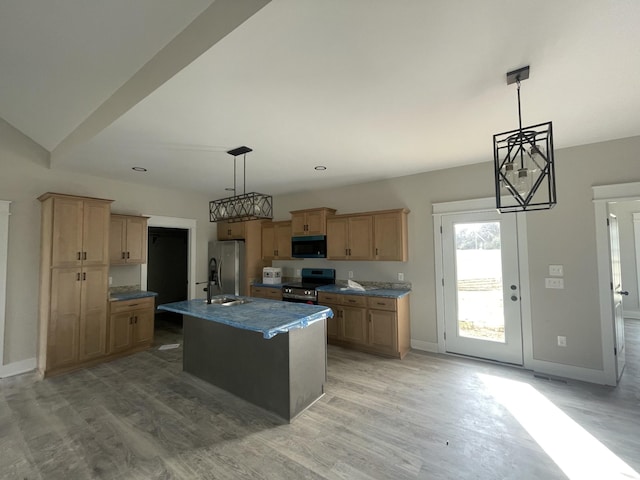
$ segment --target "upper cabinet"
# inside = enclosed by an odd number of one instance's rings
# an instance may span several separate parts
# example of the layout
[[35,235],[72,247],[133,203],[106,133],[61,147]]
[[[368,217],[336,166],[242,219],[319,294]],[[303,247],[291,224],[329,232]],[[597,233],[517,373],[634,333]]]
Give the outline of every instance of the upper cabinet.
[[327,220],[327,260],[365,260],[388,261],[408,261],[407,216],[409,210],[405,209],[378,211],[330,216]]
[[291,259],[291,221],[278,221],[274,222],[266,221],[262,225],[262,260],[276,260]]
[[400,209],[381,212],[377,212],[373,215],[374,231],[374,259],[382,261],[408,261],[408,232],[407,221],[408,209]]
[[134,264],[142,264],[146,263],[147,253],[147,217],[112,214],[111,217],[109,239],[110,265]]
[[326,235],[326,225],[327,217],[335,214],[336,210],[322,207],[324,208],[307,209],[305,210],[291,211],[291,236],[322,235]]
[[374,255],[373,242],[373,215],[339,215],[327,218],[327,259],[334,260],[373,260]]
[[111,201],[47,193],[38,198],[43,202],[50,199],[45,205],[51,210],[51,215],[44,220],[52,219],[52,223],[43,226],[52,229],[51,262],[51,267],[73,267],[83,265],[108,265],[108,239],[110,208]]
[[245,222],[234,222],[219,221],[217,224],[217,238],[219,241],[230,240],[238,240],[245,239],[246,234],[245,231]]

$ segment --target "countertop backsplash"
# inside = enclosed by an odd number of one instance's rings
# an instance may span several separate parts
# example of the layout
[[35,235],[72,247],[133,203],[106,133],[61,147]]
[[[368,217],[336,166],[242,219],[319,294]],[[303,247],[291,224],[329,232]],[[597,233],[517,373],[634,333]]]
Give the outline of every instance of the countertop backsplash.
[[140,284],[136,284],[138,285],[134,285],[114,286],[109,288],[109,291],[110,295],[114,294],[118,294],[129,293],[138,291],[142,290]]

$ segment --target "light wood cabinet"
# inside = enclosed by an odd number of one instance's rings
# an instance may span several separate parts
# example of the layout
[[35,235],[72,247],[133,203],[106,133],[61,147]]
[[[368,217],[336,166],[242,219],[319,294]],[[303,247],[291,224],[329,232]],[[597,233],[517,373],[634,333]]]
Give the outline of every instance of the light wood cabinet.
[[327,339],[328,343],[342,346],[381,355],[403,358],[410,349],[409,294],[397,299],[393,298],[358,295],[350,295],[322,292],[318,292],[318,304],[327,306],[333,310],[335,316],[327,321]]
[[147,260],[147,241],[148,237],[147,228],[147,217],[135,216],[112,214],[110,223],[109,246],[110,265],[133,264],[144,264]]
[[291,259],[291,221],[278,221],[276,222],[266,221],[262,223],[262,260],[276,260]]
[[294,236],[321,235],[326,235],[326,223],[327,217],[335,214],[336,210],[324,207],[320,208],[310,209],[303,210],[291,211],[291,235]]
[[246,235],[245,225],[250,222],[231,222],[221,221],[217,223],[217,239],[221,241],[228,240],[238,240],[245,239]]
[[375,260],[386,261],[408,261],[408,243],[407,214],[410,212],[406,209],[401,209],[392,211],[380,212],[373,215],[374,229],[374,256]]
[[373,217],[370,215],[340,215],[327,218],[327,259],[332,260],[373,260]]
[[282,300],[282,292],[281,288],[273,287],[267,287],[251,285],[251,296],[254,297],[275,300]]
[[45,376],[77,368],[106,355],[107,304],[108,288],[108,244],[111,200],[98,199],[50,193],[38,197],[42,204],[41,233],[41,264],[38,349],[37,356],[38,371]]
[[109,353],[132,352],[150,347],[153,341],[154,331],[154,303],[155,301],[153,297],[144,297],[144,298],[121,301],[111,301],[110,308],[109,349]]

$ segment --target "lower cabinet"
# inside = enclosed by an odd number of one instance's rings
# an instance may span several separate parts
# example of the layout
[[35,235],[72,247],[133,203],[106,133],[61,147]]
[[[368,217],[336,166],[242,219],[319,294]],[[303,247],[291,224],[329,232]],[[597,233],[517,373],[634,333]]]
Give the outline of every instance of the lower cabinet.
[[377,354],[403,358],[410,349],[409,306],[409,295],[399,298],[378,297],[361,295],[350,295],[319,292],[318,297],[318,303],[333,309],[334,317],[327,320],[327,337],[328,343],[356,349]]
[[253,297],[268,299],[277,300],[282,300],[282,292],[281,288],[273,287],[266,287],[251,285],[250,295]]
[[146,297],[144,298],[121,301],[112,301],[110,305],[109,354],[145,349],[150,347],[153,341],[154,331],[154,297]]

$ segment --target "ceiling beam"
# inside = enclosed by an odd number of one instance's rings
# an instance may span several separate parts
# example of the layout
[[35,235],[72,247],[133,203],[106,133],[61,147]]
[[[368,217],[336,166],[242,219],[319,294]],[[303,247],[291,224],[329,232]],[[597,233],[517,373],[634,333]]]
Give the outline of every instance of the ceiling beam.
[[85,143],[107,127],[218,42],[271,1],[272,0],[216,0],[197,17],[180,33],[151,59],[61,142],[51,152],[50,166],[53,167],[57,159],[62,158],[76,146]]

